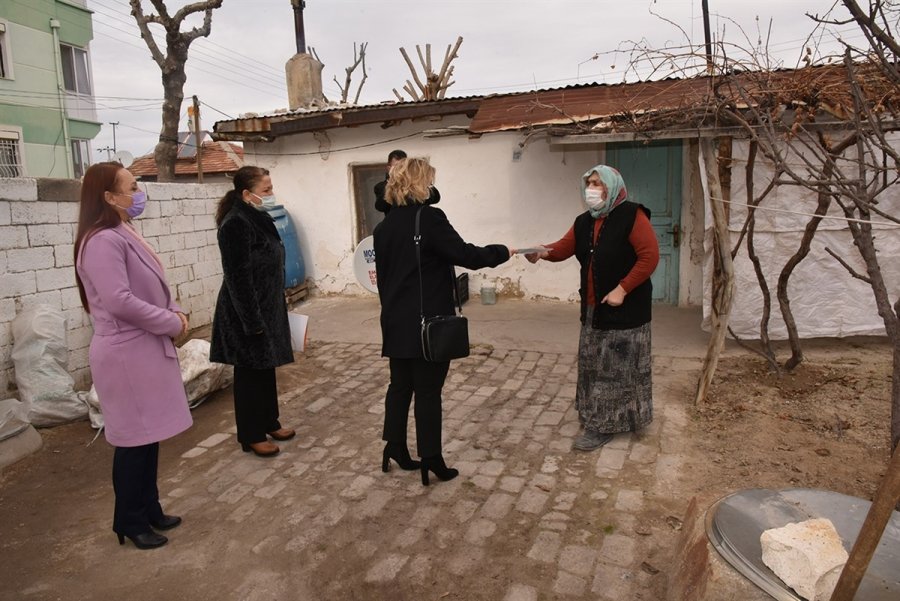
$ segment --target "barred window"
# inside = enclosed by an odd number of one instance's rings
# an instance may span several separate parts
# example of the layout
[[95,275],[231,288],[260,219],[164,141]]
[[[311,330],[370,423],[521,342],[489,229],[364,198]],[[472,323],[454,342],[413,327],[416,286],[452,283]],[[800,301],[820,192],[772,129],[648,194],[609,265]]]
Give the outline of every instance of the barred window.
[[23,169],[20,152],[18,138],[0,137],[0,177],[19,177],[23,175]]

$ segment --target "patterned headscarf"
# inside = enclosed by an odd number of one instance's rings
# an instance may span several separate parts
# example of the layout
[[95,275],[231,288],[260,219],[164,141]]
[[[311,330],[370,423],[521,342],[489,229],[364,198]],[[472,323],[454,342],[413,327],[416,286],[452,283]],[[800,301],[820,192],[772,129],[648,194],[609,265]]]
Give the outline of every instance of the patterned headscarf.
[[611,167],[604,165],[597,165],[584,173],[581,179],[582,199],[587,188],[586,181],[595,171],[607,188],[607,193],[606,202],[602,205],[596,208],[589,209],[593,218],[597,219],[606,215],[622,202],[627,199],[627,191],[624,180],[618,171]]

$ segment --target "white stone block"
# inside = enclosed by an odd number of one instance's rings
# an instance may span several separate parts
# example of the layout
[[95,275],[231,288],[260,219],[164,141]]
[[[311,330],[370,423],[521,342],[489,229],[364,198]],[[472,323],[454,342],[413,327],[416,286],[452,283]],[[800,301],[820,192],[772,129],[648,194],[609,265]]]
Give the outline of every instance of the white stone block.
[[58,217],[60,223],[67,223],[74,224],[78,222],[80,206],[78,202],[60,202],[58,205]]
[[0,198],[13,201],[36,201],[38,197],[37,182],[35,178],[2,178],[0,181]]
[[0,225],[11,225],[11,215],[10,202],[6,201],[0,201]]
[[176,234],[163,235],[159,236],[159,241],[158,252],[169,252],[184,249],[184,236],[180,234]]
[[11,273],[5,272],[0,275],[0,298],[11,298],[34,293],[37,289],[36,284],[35,272]]
[[54,202],[36,201],[32,202],[19,202],[11,204],[11,222],[14,224],[41,224],[58,223],[59,219],[58,203]]
[[14,273],[42,270],[55,265],[55,260],[53,248],[49,246],[42,247],[12,249],[7,252],[7,268],[9,272]]
[[77,286],[71,286],[73,287],[65,288],[60,291],[63,310],[78,308],[82,308],[80,296]]
[[75,239],[75,233],[73,224],[63,223],[56,224],[28,225],[28,233],[29,245],[33,247],[73,244]]
[[194,281],[187,282],[178,286],[178,298],[186,298],[200,296],[204,290],[203,282],[199,280],[192,280]]
[[23,226],[0,226],[0,250],[5,250],[17,248],[24,248],[28,247],[27,228]]
[[15,309],[15,301],[12,299],[0,300],[0,323],[10,322],[14,319],[16,314]]
[[200,279],[222,274],[221,261],[207,261],[205,262],[199,262],[193,266],[194,277]]
[[762,558],[765,565],[801,596],[811,601],[826,601],[830,598],[848,556],[841,539],[830,520],[826,519],[812,519],[802,522],[789,524],[781,528],[770,529],[762,533],[760,540],[762,547]]
[[61,244],[59,245],[55,245],[54,249],[55,263],[56,267],[74,267],[74,244]]
[[168,222],[161,219],[157,219],[145,219],[139,220],[142,235],[146,238],[163,235],[169,233]]
[[[172,228],[171,230],[173,234],[185,234],[195,231],[194,222],[194,216],[179,215],[172,218]],[[182,243],[182,249],[183,247],[183,241]]]
[[192,265],[198,262],[198,254],[197,249],[186,249],[184,250],[180,250],[175,253],[175,266],[178,267]]
[[141,216],[140,221],[147,221],[155,219],[161,217],[161,210],[159,201],[154,201],[148,200],[145,205],[145,209]]
[[23,311],[38,305],[47,305],[57,310],[62,310],[61,295],[60,290],[52,290],[29,295],[20,296],[18,300]]
[[184,215],[202,215],[207,214],[207,204],[205,200],[201,199],[184,200]]
[[193,226],[196,231],[214,230],[216,227],[214,214],[206,214],[202,215],[197,215],[193,217]]
[[58,291],[62,289],[71,287],[75,282],[75,270],[71,267],[66,267],[62,268],[52,268],[36,271],[37,288],[39,292],[54,290]]

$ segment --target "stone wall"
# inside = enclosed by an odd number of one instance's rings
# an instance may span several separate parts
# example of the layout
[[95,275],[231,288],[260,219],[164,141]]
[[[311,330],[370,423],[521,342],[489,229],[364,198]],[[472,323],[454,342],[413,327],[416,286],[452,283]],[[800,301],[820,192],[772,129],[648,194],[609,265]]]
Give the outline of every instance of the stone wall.
[[[11,322],[23,310],[37,304],[45,304],[64,311],[67,321],[67,340],[69,348],[69,368],[79,388],[89,386],[88,349],[92,332],[90,318],[82,308],[75,281],[73,252],[78,210],[79,182],[73,180],[20,178],[8,179],[0,178],[0,398],[9,397],[16,387],[11,353],[13,344]],[[189,316],[192,329],[210,324],[221,279],[221,266],[213,217],[216,203],[229,187],[225,184],[169,184],[147,183],[148,200],[145,214],[133,221],[164,262],[170,289],[182,308]]]

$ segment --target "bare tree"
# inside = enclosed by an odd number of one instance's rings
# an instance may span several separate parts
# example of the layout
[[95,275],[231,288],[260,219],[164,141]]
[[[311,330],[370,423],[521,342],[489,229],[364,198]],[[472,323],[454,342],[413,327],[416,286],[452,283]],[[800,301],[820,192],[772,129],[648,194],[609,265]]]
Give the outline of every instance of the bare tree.
[[[417,71],[405,49],[401,46],[400,51],[412,75],[412,81],[407,80],[402,89],[414,100],[436,100],[444,98],[448,88],[456,82],[451,81],[454,69],[451,63],[457,56],[458,49],[463,41],[463,37],[458,37],[454,45],[448,45],[445,54],[444,60],[440,69],[436,74],[432,69],[431,44],[426,44],[424,56],[420,45],[415,46],[423,71],[424,77],[420,78]],[[405,100],[395,87],[393,91],[396,97],[401,101]]]
[[[179,119],[186,80],[185,66],[190,45],[196,38],[209,36],[213,9],[221,7],[223,0],[207,0],[186,5],[171,15],[163,0],[149,0],[156,13],[145,13],[140,0],[129,0],[133,15],[138,25],[143,39],[150,51],[152,57],[160,68],[164,94],[160,139],[154,150],[154,157],[158,171],[158,181],[173,181],[177,151]],[[204,12],[203,25],[186,31],[181,31],[182,24],[189,15]],[[151,25],[159,25],[165,31],[165,53],[152,35]]]
[[359,99],[362,88],[367,79],[367,75],[365,59],[366,55],[367,42],[361,42],[358,48],[356,43],[354,43],[354,62],[349,66],[345,68],[345,80],[342,86],[335,75],[334,80],[341,91],[341,102],[346,103],[348,99],[351,87],[352,75],[357,68],[361,66],[362,70],[362,77],[353,100],[353,104],[357,104]]

